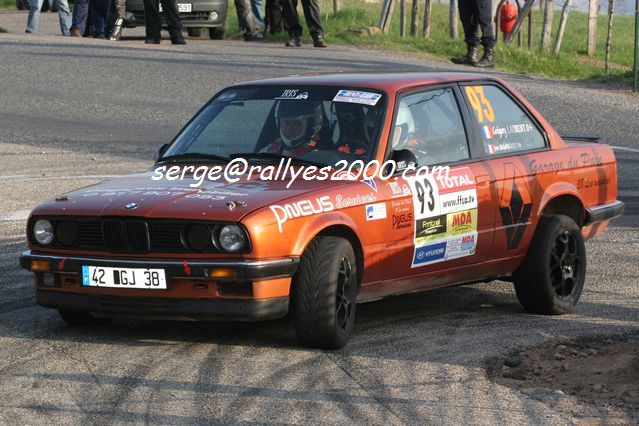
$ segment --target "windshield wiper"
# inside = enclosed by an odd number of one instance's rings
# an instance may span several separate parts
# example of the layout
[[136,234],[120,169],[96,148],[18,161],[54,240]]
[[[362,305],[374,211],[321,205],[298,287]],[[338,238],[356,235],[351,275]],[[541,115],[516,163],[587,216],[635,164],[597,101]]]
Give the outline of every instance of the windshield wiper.
[[200,153],[193,153],[189,152],[163,157],[157,160],[158,163],[163,162],[172,162],[189,161],[212,160],[222,161],[226,162],[229,161],[229,158],[222,156],[214,154]]
[[287,155],[283,154],[260,152],[246,152],[244,153],[235,153],[230,155],[230,158],[260,159],[273,159],[277,160],[284,159],[290,159],[295,162],[318,167],[322,167],[326,165],[319,163],[300,158]]

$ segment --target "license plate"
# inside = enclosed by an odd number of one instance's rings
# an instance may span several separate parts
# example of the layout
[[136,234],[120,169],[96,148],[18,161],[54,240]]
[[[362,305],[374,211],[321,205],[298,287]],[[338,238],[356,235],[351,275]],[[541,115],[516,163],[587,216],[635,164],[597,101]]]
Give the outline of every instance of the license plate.
[[128,288],[135,289],[167,289],[165,273],[164,269],[124,268],[100,267],[82,265],[82,285],[92,287]]
[[[191,12],[192,10],[192,4],[177,3],[178,11],[179,12]],[[163,8],[161,2],[159,5],[159,12],[161,13],[163,12]]]

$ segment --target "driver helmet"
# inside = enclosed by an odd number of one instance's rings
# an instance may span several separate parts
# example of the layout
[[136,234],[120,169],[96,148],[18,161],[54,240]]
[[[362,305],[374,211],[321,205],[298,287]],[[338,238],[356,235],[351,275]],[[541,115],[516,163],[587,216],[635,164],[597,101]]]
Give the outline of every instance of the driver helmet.
[[276,107],[275,114],[277,124],[280,131],[280,135],[284,144],[290,147],[297,146],[309,141],[312,137],[318,133],[322,125],[322,107],[321,102],[317,101],[293,100],[280,100]]
[[404,104],[400,103],[396,119],[393,136],[392,147],[395,150],[404,149],[404,147],[412,136],[415,131],[415,123],[410,108]]

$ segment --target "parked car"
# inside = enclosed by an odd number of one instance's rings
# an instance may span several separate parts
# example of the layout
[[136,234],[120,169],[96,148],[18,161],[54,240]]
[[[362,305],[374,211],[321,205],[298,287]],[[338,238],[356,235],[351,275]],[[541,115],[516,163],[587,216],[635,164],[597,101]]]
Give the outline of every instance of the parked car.
[[[155,165],[146,173],[110,180],[48,200],[33,210],[26,226],[29,249],[20,257],[21,266],[35,273],[36,303],[59,310],[64,321],[84,324],[102,322],[119,315],[157,318],[263,320],[291,316],[301,345],[336,349],[345,345],[353,332],[356,304],[399,294],[500,279],[513,282],[517,298],[528,312],[539,314],[571,313],[580,298],[587,270],[584,240],[603,233],[611,219],[622,214],[625,205],[617,199],[616,159],[610,146],[562,136],[519,93],[499,79],[482,75],[443,73],[404,73],[400,74],[343,74],[283,77],[237,84],[218,93],[193,117],[170,144],[159,148]],[[198,175],[198,170],[228,169],[241,161],[265,172],[238,170],[238,180]],[[292,182],[284,163],[309,175],[325,169],[328,177]],[[376,162],[386,164],[372,177],[355,176]],[[415,167],[439,165],[438,173],[416,173]]]
[[[224,39],[226,31],[226,21],[228,5],[228,0],[178,0],[178,10],[183,27],[187,29],[188,35],[192,37],[200,37],[203,30],[208,30],[209,38],[220,40]],[[127,0],[126,5],[127,14],[125,21],[125,27],[130,28],[145,25],[144,10],[143,0]]]

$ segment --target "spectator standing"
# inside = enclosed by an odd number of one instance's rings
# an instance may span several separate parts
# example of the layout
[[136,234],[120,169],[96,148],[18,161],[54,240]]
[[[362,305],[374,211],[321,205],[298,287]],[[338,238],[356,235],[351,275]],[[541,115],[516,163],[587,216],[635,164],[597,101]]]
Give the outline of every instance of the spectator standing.
[[[464,32],[467,48],[467,52],[464,56],[451,58],[452,63],[471,65],[482,68],[494,66],[494,51],[495,39],[492,27],[491,17],[492,13],[492,0],[459,0],[459,12]],[[478,46],[480,41],[478,37],[478,29],[481,28],[482,35],[481,41],[484,51],[482,58],[478,61]]]
[[243,37],[245,41],[259,41],[263,39],[263,35],[261,32],[256,18],[252,11],[250,0],[235,0],[235,4],[239,26],[243,31]]
[[[66,36],[70,36],[70,28],[72,23],[72,19],[67,0],[53,0],[52,8],[53,7],[57,8],[59,16],[60,28],[63,35]],[[39,19],[43,2],[45,0],[31,0],[30,2],[26,33],[36,33],[39,23]]]
[[70,35],[73,37],[82,37],[85,31],[87,24],[90,6],[90,0],[75,0],[73,9],[72,22],[70,30]]
[[[313,46],[321,48],[327,47],[324,37],[324,31],[321,25],[320,8],[317,0],[301,0],[305,20],[309,31],[313,39]],[[302,28],[299,21],[299,17],[297,9],[297,0],[282,0],[282,12],[289,34],[289,39],[285,45],[289,47],[293,46],[297,47],[301,47],[301,40]]]
[[[145,44],[160,44],[161,36],[161,27],[160,4],[159,0],[144,0],[145,23],[146,29],[146,35]],[[172,44],[186,44],[182,32],[182,27],[177,8],[176,0],[164,0],[162,3],[163,12],[165,13],[166,21]]]
[[110,0],[91,0],[90,4],[92,27],[93,25],[93,38],[106,39],[108,19],[107,20],[110,4]]
[[114,0],[112,3],[112,8],[111,12],[109,40],[117,41],[121,38],[122,30],[123,25],[126,11],[126,0]]
[[262,16],[263,6],[263,1],[261,0],[250,0],[251,8],[253,14],[255,18],[257,24],[263,32],[265,25],[265,24],[264,20]]

